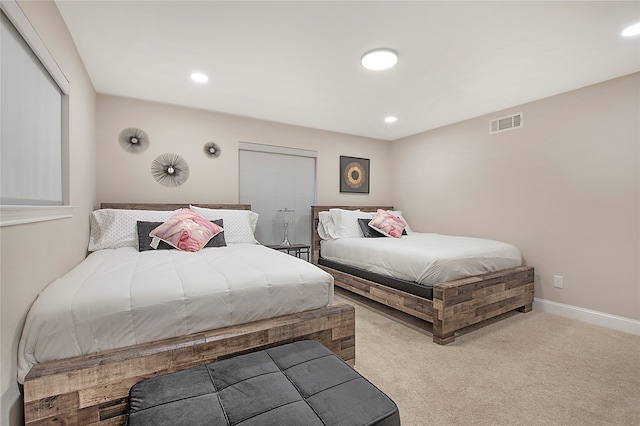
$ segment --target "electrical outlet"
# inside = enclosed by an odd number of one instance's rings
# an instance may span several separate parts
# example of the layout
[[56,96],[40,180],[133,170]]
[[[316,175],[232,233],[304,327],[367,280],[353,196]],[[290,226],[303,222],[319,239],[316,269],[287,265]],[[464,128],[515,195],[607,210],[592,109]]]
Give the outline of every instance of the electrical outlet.
[[557,288],[563,288],[563,276],[555,275],[554,274],[553,286]]

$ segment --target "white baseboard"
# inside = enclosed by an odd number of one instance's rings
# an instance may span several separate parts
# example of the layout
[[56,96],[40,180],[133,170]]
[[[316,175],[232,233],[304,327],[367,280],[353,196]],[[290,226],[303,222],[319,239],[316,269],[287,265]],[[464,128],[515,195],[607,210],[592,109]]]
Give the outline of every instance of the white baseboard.
[[564,304],[538,298],[534,298],[534,309],[538,310],[542,312],[554,314],[565,317],[578,320],[592,324],[640,336],[640,321],[624,317],[617,316],[605,313],[574,306]]

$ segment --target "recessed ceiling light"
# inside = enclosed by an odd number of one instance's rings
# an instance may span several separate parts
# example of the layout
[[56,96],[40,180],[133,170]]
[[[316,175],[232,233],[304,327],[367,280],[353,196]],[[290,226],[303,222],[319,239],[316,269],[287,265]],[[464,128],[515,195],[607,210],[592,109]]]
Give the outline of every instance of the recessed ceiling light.
[[393,49],[381,48],[372,50],[364,54],[361,60],[362,65],[369,70],[386,70],[396,65],[398,61],[398,55]]
[[191,78],[194,82],[201,83],[205,83],[208,81],[208,77],[204,74],[200,73],[193,73],[191,74]]
[[395,123],[397,121],[397,117],[393,116],[388,116],[383,120],[387,123]]
[[637,24],[630,26],[624,30],[621,34],[622,36],[629,37],[640,34],[640,23],[637,23]]

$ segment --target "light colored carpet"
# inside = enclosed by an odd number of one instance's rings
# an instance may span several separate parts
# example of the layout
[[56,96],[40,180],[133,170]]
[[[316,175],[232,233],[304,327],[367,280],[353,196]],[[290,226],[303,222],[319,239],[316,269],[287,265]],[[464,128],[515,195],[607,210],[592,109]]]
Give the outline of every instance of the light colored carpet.
[[640,337],[549,314],[537,312],[507,314],[461,335],[451,344],[443,347],[432,342],[431,325],[340,289],[336,289],[336,301],[350,303],[356,307],[356,369],[395,401],[399,408],[403,426],[434,425],[640,425]]

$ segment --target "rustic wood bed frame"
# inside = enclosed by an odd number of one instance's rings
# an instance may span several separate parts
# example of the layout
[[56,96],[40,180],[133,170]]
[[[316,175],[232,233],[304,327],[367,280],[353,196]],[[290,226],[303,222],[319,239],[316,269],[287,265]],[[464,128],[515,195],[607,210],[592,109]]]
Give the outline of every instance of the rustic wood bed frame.
[[333,276],[335,285],[433,324],[433,342],[443,345],[453,342],[457,331],[469,326],[513,310],[528,312],[532,309],[534,289],[534,267],[522,266],[433,285],[433,300],[428,299],[405,292],[322,265],[317,265],[320,254],[320,237],[317,230],[319,212],[335,208],[376,212],[378,208],[386,210],[393,210],[392,206],[312,206],[312,262]]
[[[309,339],[319,341],[351,365],[355,364],[355,312],[353,307],[346,303],[323,308],[179,337],[50,362],[35,365],[27,375],[23,387],[25,425],[125,425],[128,406],[128,394],[130,387],[143,379],[187,368],[244,353],[298,340]],[[189,206],[180,204],[144,204],[102,203],[101,208],[171,210]],[[202,207],[225,209],[251,209],[249,204],[198,204]]]

